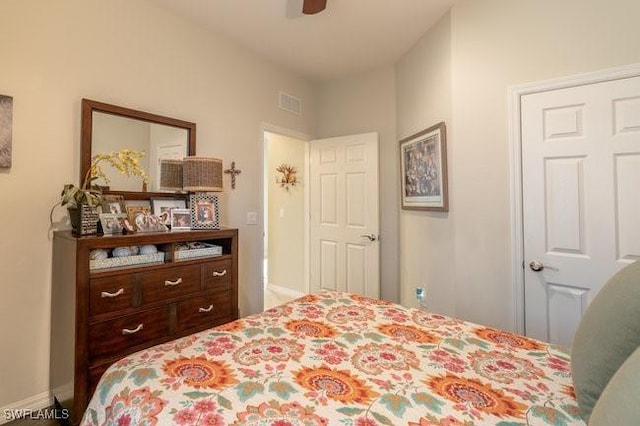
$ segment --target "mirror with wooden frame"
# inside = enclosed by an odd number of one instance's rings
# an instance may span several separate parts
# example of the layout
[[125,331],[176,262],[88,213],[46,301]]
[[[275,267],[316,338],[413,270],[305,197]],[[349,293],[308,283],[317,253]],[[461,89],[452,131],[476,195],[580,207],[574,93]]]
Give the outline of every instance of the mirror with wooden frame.
[[160,190],[160,161],[166,159],[179,159],[196,154],[196,124],[173,118],[91,100],[82,99],[81,157],[80,182],[84,178],[91,165],[91,158],[98,153],[115,152],[126,148],[139,151],[145,151],[145,156],[139,161],[150,179],[145,188],[139,179],[129,178],[111,167],[104,167],[103,170],[110,182],[108,187],[102,193],[121,195],[126,199],[148,199],[159,196],[184,196],[177,192]]

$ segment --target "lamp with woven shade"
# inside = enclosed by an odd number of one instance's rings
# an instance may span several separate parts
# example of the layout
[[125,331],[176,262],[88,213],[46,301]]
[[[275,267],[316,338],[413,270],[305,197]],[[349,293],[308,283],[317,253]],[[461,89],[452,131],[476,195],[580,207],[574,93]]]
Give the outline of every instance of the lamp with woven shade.
[[183,159],[183,190],[190,192],[219,192],[223,191],[223,165],[221,159],[208,157],[190,156]]
[[223,167],[222,160],[216,158],[192,156],[183,158],[183,190],[193,193],[189,196],[191,213],[191,229],[219,229],[219,201],[216,194],[207,194],[207,192],[219,192],[223,191]]
[[183,191],[183,160],[161,160],[160,183],[160,190],[173,191]]

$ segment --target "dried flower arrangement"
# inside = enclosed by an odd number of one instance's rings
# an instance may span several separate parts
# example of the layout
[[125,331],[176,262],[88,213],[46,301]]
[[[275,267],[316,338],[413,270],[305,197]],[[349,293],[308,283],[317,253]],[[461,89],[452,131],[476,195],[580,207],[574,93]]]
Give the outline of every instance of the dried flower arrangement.
[[284,163],[276,168],[276,171],[282,174],[281,178],[277,177],[276,181],[280,186],[289,191],[290,187],[296,186],[299,182],[297,175],[297,170],[294,166]]

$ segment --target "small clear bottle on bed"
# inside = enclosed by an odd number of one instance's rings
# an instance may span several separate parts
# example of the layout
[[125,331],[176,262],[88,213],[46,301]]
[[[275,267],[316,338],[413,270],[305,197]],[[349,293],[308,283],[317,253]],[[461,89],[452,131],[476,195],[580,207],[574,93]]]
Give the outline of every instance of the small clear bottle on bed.
[[418,304],[417,308],[421,310],[426,311],[427,309],[425,298],[425,294],[424,289],[423,287],[416,287],[415,290],[415,296],[418,303]]

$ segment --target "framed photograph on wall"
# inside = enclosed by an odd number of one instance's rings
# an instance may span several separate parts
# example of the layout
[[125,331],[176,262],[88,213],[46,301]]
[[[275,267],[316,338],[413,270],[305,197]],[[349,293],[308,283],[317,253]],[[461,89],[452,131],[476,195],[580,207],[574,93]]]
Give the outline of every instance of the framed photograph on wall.
[[445,123],[441,122],[425,130],[419,132],[400,141],[401,175],[401,187],[402,209],[409,210],[448,211],[448,193],[447,170],[446,141],[446,130]]
[[152,198],[151,201],[153,214],[157,216],[161,221],[164,225],[170,225],[171,219],[171,210],[175,208],[182,209],[186,209],[186,200],[182,199],[168,198]]
[[217,194],[197,193],[195,194],[190,194],[191,226],[192,229],[219,229],[219,204]]

